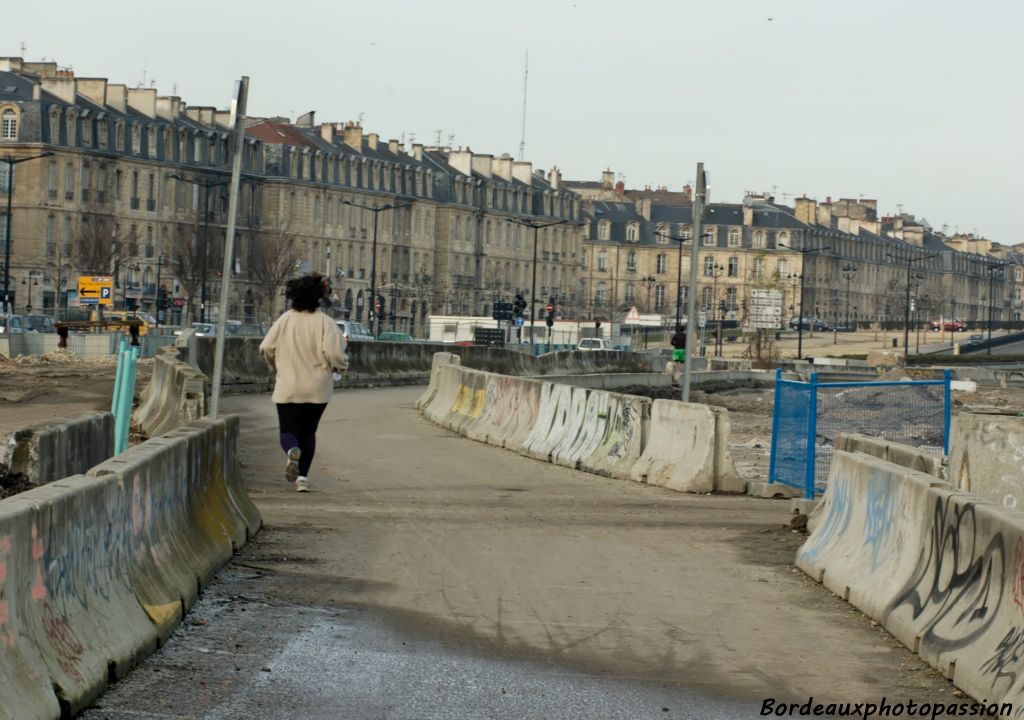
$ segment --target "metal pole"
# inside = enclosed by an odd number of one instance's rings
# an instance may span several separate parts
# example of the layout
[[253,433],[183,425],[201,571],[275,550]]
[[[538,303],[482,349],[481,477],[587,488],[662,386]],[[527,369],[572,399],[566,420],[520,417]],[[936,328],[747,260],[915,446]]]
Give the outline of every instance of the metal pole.
[[536,274],[538,243],[538,226],[532,226],[534,238],[533,247],[532,278],[530,308],[530,321],[531,347],[535,346],[535,338],[534,331],[536,308]]
[[805,296],[804,287],[804,280],[807,271],[806,262],[807,254],[802,252],[802,257],[804,261],[802,264],[800,278],[800,295],[798,325],[798,353],[797,360],[802,359],[802,342],[803,324],[805,319],[804,310],[804,300]]
[[158,253],[158,257],[156,283],[156,310],[154,330],[154,336],[158,336],[159,324],[160,324],[161,300],[161,293],[160,295],[161,284],[162,253]]
[[249,80],[248,76],[243,76],[237,86],[232,111],[234,122],[234,140],[232,170],[230,185],[226,241],[223,264],[223,275],[220,290],[220,296],[211,397],[211,406],[210,417],[217,419],[223,367],[223,360],[231,276],[242,164],[245,136],[245,117]]
[[904,340],[904,354],[906,358],[909,354],[909,335],[910,313],[910,293],[911,271],[911,264],[912,260],[908,258],[907,263],[906,295],[905,302],[905,317]]
[[683,239],[678,237],[679,248],[678,259],[677,282],[677,290],[675,324],[674,330],[678,330],[681,324],[681,312],[682,296],[681,289],[683,246]]
[[689,293],[688,298],[688,315],[686,339],[686,354],[684,368],[684,379],[682,391],[682,402],[689,402],[691,379],[696,341],[696,303],[697,269],[699,258],[700,239],[702,235],[702,230],[701,226],[706,194],[706,179],[703,163],[699,161],[697,165],[696,182],[696,191],[693,206],[693,223]]
[[203,246],[201,254],[202,258],[201,281],[201,297],[200,322],[206,323],[207,288],[209,232],[209,197],[210,185],[204,181],[204,235]]
[[5,312],[10,312],[9,286],[10,276],[11,244],[12,220],[13,169],[15,164],[14,159],[9,157],[3,159],[8,168],[7,177],[5,239],[3,298],[3,308]]
[[379,320],[379,312],[377,308],[376,277],[377,243],[377,221],[379,208],[371,208],[373,223],[372,241],[371,250],[371,272],[370,303],[369,310],[372,314],[372,318],[369,325],[372,334],[376,337],[380,335]]
[[995,266],[989,266],[989,296],[988,319],[988,340],[986,350],[986,355],[991,356],[991,349],[992,329],[994,300],[993,296],[994,276]]

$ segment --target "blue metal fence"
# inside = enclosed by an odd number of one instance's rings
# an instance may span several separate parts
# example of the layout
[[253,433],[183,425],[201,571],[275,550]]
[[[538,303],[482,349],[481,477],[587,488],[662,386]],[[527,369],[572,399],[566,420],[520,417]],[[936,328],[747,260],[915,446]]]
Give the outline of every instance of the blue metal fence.
[[948,455],[951,407],[950,372],[945,371],[943,380],[864,382],[818,382],[816,373],[811,375],[810,382],[783,380],[781,370],[777,370],[769,474],[769,483],[779,483],[802,489],[806,498],[810,499],[824,491],[837,434],[859,433]]

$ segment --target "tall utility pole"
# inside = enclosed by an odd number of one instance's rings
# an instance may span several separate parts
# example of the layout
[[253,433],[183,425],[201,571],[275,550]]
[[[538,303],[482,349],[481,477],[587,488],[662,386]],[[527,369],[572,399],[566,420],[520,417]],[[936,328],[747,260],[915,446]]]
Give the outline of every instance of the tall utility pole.
[[519,161],[524,161],[525,143],[526,113],[527,109],[527,92],[528,70],[528,48],[525,52],[524,69],[523,95],[522,108],[522,116],[521,139],[519,147]]
[[904,339],[904,353],[905,359],[909,354],[909,342],[910,308],[911,272],[913,263],[929,259],[937,256],[937,254],[932,254],[920,256],[915,258],[908,256],[905,258],[890,253],[885,254],[894,260],[906,263],[905,316]]
[[693,224],[689,290],[688,297],[688,304],[686,342],[686,354],[684,368],[684,379],[682,391],[682,402],[689,402],[691,379],[696,341],[696,304],[697,270],[702,234],[702,223],[707,190],[706,178],[703,163],[698,161],[696,176],[696,188],[693,204]]

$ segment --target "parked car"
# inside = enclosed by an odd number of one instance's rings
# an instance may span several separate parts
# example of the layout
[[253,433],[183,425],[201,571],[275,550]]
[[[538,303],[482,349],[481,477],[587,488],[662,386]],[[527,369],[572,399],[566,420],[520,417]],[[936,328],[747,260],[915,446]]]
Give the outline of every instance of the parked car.
[[973,343],[978,342],[983,342],[985,338],[984,334],[980,333],[976,333],[969,336],[969,342]]
[[930,328],[932,332],[938,332],[941,330],[948,332],[965,332],[967,328],[967,325],[964,321],[956,319],[943,320],[945,321],[933,320],[930,323]]
[[604,350],[611,351],[616,349],[609,340],[602,338],[585,338],[580,340],[577,346],[577,350],[584,351],[599,351]]
[[53,318],[47,315],[30,315],[25,318],[26,330],[42,333],[55,333],[56,331]]
[[4,314],[0,313],[0,335],[23,334],[25,331],[25,322],[21,315],[13,314]]
[[[129,311],[103,311],[103,320],[109,322],[131,320],[137,320],[142,323],[139,329],[139,336],[145,336],[150,326],[155,323],[155,319],[143,312]],[[129,332],[129,325],[122,326],[113,326],[106,329],[108,330]]]
[[790,330],[798,330],[802,324],[803,331],[812,329],[820,332],[831,331],[833,327],[821,320],[816,318],[811,319],[807,318],[800,318],[793,316],[789,323]]
[[348,320],[335,320],[338,326],[347,341],[374,341],[373,335],[369,328],[365,323]]
[[409,333],[388,331],[380,334],[378,340],[382,341],[399,342],[412,342],[413,338]]

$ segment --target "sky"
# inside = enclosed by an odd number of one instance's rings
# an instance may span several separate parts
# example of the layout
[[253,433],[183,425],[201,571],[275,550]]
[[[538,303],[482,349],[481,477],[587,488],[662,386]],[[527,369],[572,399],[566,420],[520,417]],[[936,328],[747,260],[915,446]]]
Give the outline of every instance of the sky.
[[524,58],[529,53],[524,157],[540,169],[560,168],[565,179],[596,180],[609,168],[633,188],[664,185],[676,190],[694,178],[697,161],[705,162],[713,202],[741,202],[746,191],[766,191],[789,203],[795,196],[877,198],[881,213],[911,212],[941,230],[977,233],[1006,244],[1024,242],[1016,211],[1024,195],[1024,94],[1020,77],[1024,64],[1024,4],[1016,0],[859,0],[628,0],[392,0],[386,3],[176,0],[172,5],[132,0],[10,4],[0,24],[0,56],[24,56],[29,60],[53,59],[82,77],[99,77],[179,95],[189,104],[227,106],[235,79],[250,76],[250,115],[294,117],[315,109],[317,122],[357,120],[383,138],[467,147],[478,153],[518,155],[522,129]]

